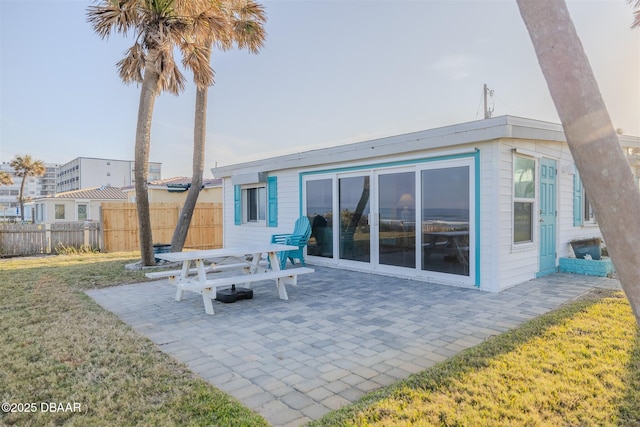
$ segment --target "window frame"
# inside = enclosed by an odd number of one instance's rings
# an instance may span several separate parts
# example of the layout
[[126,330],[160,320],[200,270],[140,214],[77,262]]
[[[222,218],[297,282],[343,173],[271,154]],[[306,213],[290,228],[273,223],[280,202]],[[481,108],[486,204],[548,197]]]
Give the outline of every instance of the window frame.
[[[89,214],[88,204],[84,203],[82,203],[76,205],[77,219],[79,221],[84,221],[88,220],[88,212]],[[81,208],[84,208],[84,213],[83,211],[84,219],[81,215]]]
[[54,207],[54,219],[57,220],[65,220],[66,212],[66,208],[65,204],[55,204]]
[[[513,182],[512,187],[512,213],[511,217],[512,221],[512,245],[517,248],[528,247],[534,244],[536,239],[535,228],[535,223],[534,219],[537,205],[537,196],[536,198],[538,183],[537,185],[538,176],[537,171],[538,165],[537,158],[519,153],[513,153],[512,172],[512,178]],[[533,178],[531,182],[533,185],[533,190],[532,197],[517,196],[516,186],[517,182],[516,177],[516,159],[519,158],[533,162]],[[516,221],[515,217],[516,213],[516,205],[517,203],[530,205],[530,232],[531,238],[527,240],[516,240]]]
[[[267,221],[267,187],[265,183],[241,185],[241,195],[242,223],[244,225],[266,225]],[[250,200],[249,198],[251,194],[255,194],[255,200]],[[255,213],[255,220],[250,218],[252,213]],[[251,211],[255,208],[255,212]]]

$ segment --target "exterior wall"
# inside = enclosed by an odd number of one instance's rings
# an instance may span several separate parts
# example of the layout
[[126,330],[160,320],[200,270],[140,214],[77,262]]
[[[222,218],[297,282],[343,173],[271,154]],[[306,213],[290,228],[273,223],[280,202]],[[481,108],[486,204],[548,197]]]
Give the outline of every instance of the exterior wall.
[[[36,223],[46,223],[61,222],[78,221],[78,205],[87,205],[87,221],[100,221],[100,207],[103,200],[84,200],[62,199],[52,199],[39,202],[37,202],[31,205],[30,209],[39,210],[43,211],[41,220],[36,213],[35,220]],[[55,219],[55,205],[65,205],[65,219]]]
[[[559,259],[572,253],[569,243],[572,239],[601,236],[596,222],[585,222],[579,226],[574,226],[574,163],[560,125],[526,119],[505,116],[491,119],[359,143],[213,169],[214,177],[223,178],[224,246],[250,245],[257,240],[267,241],[273,233],[290,232],[301,211],[301,180],[312,173],[338,174],[343,171],[362,171],[398,165],[411,166],[448,154],[451,158],[462,158],[452,154],[477,149],[479,154],[475,161],[477,185],[475,199],[477,216],[475,284],[482,290],[496,292],[522,283],[554,270],[550,267],[541,273],[540,252],[540,166],[543,158],[556,161],[555,182],[556,186],[555,269],[559,267]],[[262,225],[245,224],[240,226],[234,225],[234,189],[231,176],[255,173],[259,171],[278,178],[278,226],[273,228]],[[514,243],[514,152],[535,160],[535,196],[532,207],[532,242]],[[418,269],[395,267],[395,271],[379,269],[379,273],[449,284],[466,286],[455,280],[433,280]],[[344,268],[373,271],[373,263],[338,260],[332,258],[312,257],[310,262]],[[640,146],[640,138],[629,137],[627,142]]]
[[277,192],[278,214],[278,227],[269,227],[265,224],[250,224],[234,225],[234,189],[230,178],[224,179],[223,186],[223,228],[224,236],[223,243],[225,247],[238,246],[250,246],[256,242],[270,243],[272,234],[289,233],[293,230],[295,222],[300,216],[300,198],[298,190],[299,177],[296,170],[269,172],[270,176],[276,175],[278,181]]
[[[166,187],[161,188],[154,188],[150,187],[148,190],[148,195],[150,203],[177,203],[182,204],[185,202],[187,195],[187,191],[183,192],[169,192]],[[206,188],[201,191],[198,199],[198,203],[222,203],[223,199],[223,192],[222,187],[214,187],[212,188]],[[135,203],[135,188],[129,188],[123,191],[127,194],[128,202]]]
[[557,211],[556,232],[556,267],[560,258],[570,255],[570,241],[578,237],[593,236],[600,236],[600,230],[594,222],[578,227],[573,226],[574,174],[574,164],[567,144],[561,142],[510,140],[502,140],[500,144],[499,159],[499,184],[496,192],[499,196],[497,234],[499,241],[499,278],[500,288],[504,289],[535,278],[540,266],[540,227],[535,214],[533,224],[533,243],[513,244],[513,150],[516,149],[524,155],[528,154],[537,159],[536,166],[536,200],[533,211],[539,213],[539,158],[543,157],[555,160],[557,169],[556,182],[556,207]]
[[[150,203],[184,203],[186,199],[188,191],[180,192],[169,192],[166,188],[160,189],[155,189],[149,188],[149,199]],[[198,197],[198,203],[222,203],[222,187],[217,187],[215,188],[206,188],[201,191]],[[129,198],[132,199],[135,192],[133,191],[129,194]]]
[[495,292],[499,291],[501,286],[501,276],[499,252],[499,243],[504,231],[501,227],[502,223],[499,213],[499,194],[496,190],[500,186],[499,161],[498,151],[500,146],[497,140],[480,145],[480,193],[479,198],[480,202],[480,241],[478,247],[479,253],[481,290]]
[[[569,240],[586,235],[600,235],[596,224],[588,224],[582,227],[573,227],[573,162],[567,145],[560,142],[503,139],[475,144],[479,149],[479,194],[477,198],[479,217],[479,241],[477,247],[479,266],[479,288],[486,291],[496,292],[534,278],[539,270],[539,237],[540,229],[536,213],[539,209],[539,159],[536,163],[536,201],[533,208],[533,243],[513,244],[513,168],[514,148],[537,159],[544,157],[555,160],[557,167],[556,189],[557,211],[556,236],[557,258],[569,254]],[[300,214],[300,173],[335,168],[365,166],[381,162],[408,161],[436,156],[447,151],[431,150],[408,155],[388,156],[383,159],[373,158],[361,162],[339,163],[297,170],[272,171],[268,174],[278,176],[278,227],[273,228],[262,225],[244,224],[240,226],[233,224],[234,212],[233,187],[229,178],[224,180],[224,246],[250,245],[257,240],[268,242],[271,234],[291,232],[294,223]],[[316,258],[312,262],[338,266],[334,259]]]

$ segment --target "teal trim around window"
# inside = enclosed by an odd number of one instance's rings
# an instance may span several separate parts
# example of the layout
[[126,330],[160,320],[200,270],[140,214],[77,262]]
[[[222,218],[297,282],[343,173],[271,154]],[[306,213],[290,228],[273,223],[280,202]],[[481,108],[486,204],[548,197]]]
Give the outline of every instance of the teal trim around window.
[[268,227],[277,227],[278,223],[278,212],[277,189],[277,176],[269,176],[267,179],[267,206],[268,204],[267,223]]
[[576,166],[574,166],[575,170],[574,178],[573,205],[573,225],[576,227],[583,225],[583,188],[579,173]]
[[480,286],[480,274],[481,276],[480,262],[480,199],[480,151],[476,150],[474,154],[474,176],[475,208],[475,281],[474,285],[479,288]]
[[242,215],[241,194],[241,185],[234,185],[234,225],[241,225],[242,221]]
[[303,198],[303,188],[304,178],[310,176],[323,174],[340,173],[363,170],[402,166],[407,166],[438,161],[468,158],[472,157],[474,160],[474,188],[475,218],[474,222],[475,230],[475,271],[474,286],[479,288],[481,271],[480,266],[481,257],[480,244],[480,150],[476,148],[475,151],[467,153],[446,155],[424,158],[390,162],[369,164],[349,167],[345,167],[304,172],[299,173],[299,211],[300,216],[304,215],[303,208],[304,203]]

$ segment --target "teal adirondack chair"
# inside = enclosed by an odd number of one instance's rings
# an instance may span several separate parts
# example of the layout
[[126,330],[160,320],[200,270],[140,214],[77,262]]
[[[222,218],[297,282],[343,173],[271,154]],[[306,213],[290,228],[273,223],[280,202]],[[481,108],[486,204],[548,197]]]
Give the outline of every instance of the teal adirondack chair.
[[296,221],[293,232],[289,234],[274,234],[271,238],[271,243],[285,244],[287,245],[298,246],[299,249],[287,251],[280,253],[280,268],[285,270],[287,259],[289,259],[292,265],[295,265],[295,259],[299,259],[303,266],[305,265],[304,256],[304,247],[306,246],[311,234],[311,226],[309,220],[306,216],[302,216]]

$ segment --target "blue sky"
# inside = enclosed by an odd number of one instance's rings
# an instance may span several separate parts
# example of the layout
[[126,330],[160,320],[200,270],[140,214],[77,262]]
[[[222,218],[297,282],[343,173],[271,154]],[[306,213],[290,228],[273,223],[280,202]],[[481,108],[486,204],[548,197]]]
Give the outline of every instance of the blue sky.
[[[205,177],[210,177],[210,167],[316,148],[337,145],[482,119],[482,89],[485,82],[493,91],[494,116],[506,114],[555,122],[559,122],[527,33],[514,0],[437,1],[275,0],[263,2],[268,16],[266,45],[258,56],[242,52],[213,53],[216,84],[210,89]],[[86,22],[86,9],[91,1],[66,1],[0,0],[0,161],[8,162],[17,154],[29,154],[46,162],[65,163],[78,156],[132,160],[140,88],[120,82],[115,65],[132,42],[117,34],[102,41]],[[568,1],[569,9],[593,69],[614,125],[630,135],[640,135],[640,29],[631,30],[632,9],[624,0]],[[163,178],[191,174],[194,87],[191,83],[180,97],[164,93],[157,99],[153,123],[150,161],[163,162]]]

